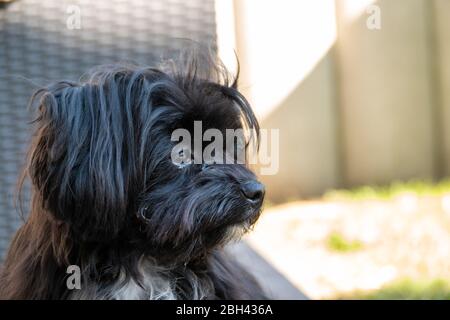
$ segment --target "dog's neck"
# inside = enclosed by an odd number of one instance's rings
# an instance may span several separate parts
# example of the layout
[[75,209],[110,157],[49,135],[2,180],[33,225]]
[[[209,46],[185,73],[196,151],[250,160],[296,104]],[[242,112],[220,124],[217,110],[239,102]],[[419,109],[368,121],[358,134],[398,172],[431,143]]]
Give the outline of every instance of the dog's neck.
[[[47,220],[38,215],[34,215],[18,231],[12,243],[0,275],[0,299],[175,299],[260,299],[264,297],[263,293],[252,277],[220,249],[212,250],[208,256],[186,264],[168,265],[159,263],[155,260],[130,248],[123,248],[118,251],[118,247],[112,243],[103,248],[94,245],[80,246],[74,243],[68,236],[64,225]],[[81,289],[67,289],[67,265],[78,265],[81,270]]]
[[[106,285],[104,283],[93,280],[85,281],[80,290],[74,289],[69,295],[69,299],[102,299],[133,300],[138,299],[163,300],[186,299],[204,299],[210,297],[213,293],[213,286],[211,282],[207,277],[203,277],[194,271],[188,268],[181,270],[172,269],[156,265],[152,259],[143,257],[138,261],[137,274],[133,274],[125,268],[122,267],[117,277]],[[183,277],[177,277],[178,272]]]
[[[63,225],[38,215],[31,218],[18,232],[10,250],[0,277],[0,297],[19,299],[59,299],[63,298],[80,299],[201,299],[209,297],[214,294],[210,278],[203,271],[197,272],[197,266],[182,265],[172,266],[159,264],[155,259],[133,250],[133,247],[119,246],[114,243],[98,245],[92,244],[79,244],[70,239]],[[75,265],[81,269],[81,289],[69,289],[67,285],[67,279],[70,275],[67,271],[69,265]]]

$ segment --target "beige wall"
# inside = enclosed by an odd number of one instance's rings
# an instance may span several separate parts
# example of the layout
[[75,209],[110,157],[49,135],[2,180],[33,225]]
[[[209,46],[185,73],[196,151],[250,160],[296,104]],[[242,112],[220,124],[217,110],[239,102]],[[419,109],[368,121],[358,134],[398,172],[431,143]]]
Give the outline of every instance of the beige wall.
[[[444,0],[341,0],[321,2],[321,10],[314,1],[262,0],[234,0],[237,51],[243,67],[242,87],[257,111],[264,128],[280,128],[280,169],[278,175],[261,177],[268,187],[268,195],[272,200],[281,201],[296,197],[318,195],[330,188],[347,187],[364,184],[385,183],[398,179],[425,178],[439,178],[450,172],[450,1]],[[365,24],[369,14],[365,10],[372,1],[381,8],[381,30],[369,30]]]
[[[263,128],[274,128],[280,130],[280,146],[279,171],[277,175],[261,177],[272,197],[286,199],[315,195],[338,184],[338,168],[334,95],[334,70],[333,57],[329,51],[336,38],[334,0],[325,0],[320,2],[302,1],[283,1],[275,2],[270,0],[246,1],[235,1],[237,50],[242,66],[242,77],[239,85],[255,107]],[[310,31],[321,29],[320,38]],[[309,44],[306,50],[304,43]],[[320,15],[322,19],[314,19]]]
[[347,6],[355,0],[337,1],[337,10],[339,38],[336,44],[337,54],[339,93],[338,101],[342,122],[343,146],[345,161],[345,183],[349,186],[370,183],[388,183],[391,179],[428,178],[434,175],[433,132],[432,124],[433,104],[430,76],[430,52],[428,42],[426,4],[424,0],[383,0],[376,3],[381,9],[381,30],[370,30],[365,26],[368,15],[364,13],[354,20],[348,19]]
[[439,107],[438,122],[440,131],[438,137],[441,143],[442,149],[440,153],[442,157],[440,165],[442,166],[441,172],[446,175],[450,175],[450,1],[446,0],[433,0],[434,5],[432,9],[432,16],[434,19],[433,27],[435,31],[435,37],[436,51],[434,69],[435,67],[437,102]]

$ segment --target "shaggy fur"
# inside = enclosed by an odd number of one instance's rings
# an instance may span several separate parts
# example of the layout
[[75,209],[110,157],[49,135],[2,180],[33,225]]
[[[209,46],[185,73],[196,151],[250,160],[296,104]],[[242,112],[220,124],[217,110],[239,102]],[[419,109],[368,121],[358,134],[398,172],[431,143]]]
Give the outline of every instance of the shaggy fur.
[[[246,231],[258,218],[262,203],[263,189],[256,200],[243,197],[242,184],[255,181],[255,175],[243,164],[223,164],[175,166],[170,156],[174,144],[170,138],[174,129],[183,128],[192,131],[194,120],[202,121],[204,130],[216,128],[225,134],[225,129],[260,129],[248,102],[236,89],[236,78],[232,84],[225,68],[210,55],[198,52],[155,68],[132,65],[110,65],[97,68],[83,77],[79,83],[63,81],[39,90],[33,95],[30,105],[36,113],[34,135],[24,176],[30,178],[32,189],[31,209],[25,224],[19,229],[10,246],[0,277],[0,299],[257,299],[265,297],[256,282],[230,257],[223,252],[223,245]],[[82,271],[81,290],[69,290],[66,285],[68,265],[79,265]]]

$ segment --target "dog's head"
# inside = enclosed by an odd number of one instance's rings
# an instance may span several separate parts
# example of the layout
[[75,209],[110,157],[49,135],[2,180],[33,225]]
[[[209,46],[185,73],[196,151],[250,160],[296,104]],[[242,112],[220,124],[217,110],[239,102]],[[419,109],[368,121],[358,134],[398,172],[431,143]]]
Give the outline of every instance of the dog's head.
[[[238,161],[239,143],[246,148],[251,139],[257,140],[259,127],[251,108],[243,96],[236,90],[236,81],[230,83],[223,68],[207,55],[200,58],[182,58],[175,64],[167,64],[158,69],[129,65],[114,65],[97,68],[79,83],[60,82],[39,91],[33,96],[31,103],[38,111],[34,141],[31,149],[28,170],[34,189],[34,198],[39,200],[41,206],[52,218],[67,224],[75,241],[86,242],[103,242],[120,241],[132,244],[170,260],[193,258],[226,241],[236,229],[244,230],[254,223],[259,215],[264,195],[264,189],[246,164]],[[195,161],[198,143],[203,151],[212,142],[216,143],[212,155],[226,161]],[[173,140],[173,133],[180,129],[192,137],[189,143]],[[244,134],[235,139],[224,141],[230,128]],[[206,134],[208,130],[215,133],[214,139]],[[181,162],[174,161],[174,155],[183,158]]]

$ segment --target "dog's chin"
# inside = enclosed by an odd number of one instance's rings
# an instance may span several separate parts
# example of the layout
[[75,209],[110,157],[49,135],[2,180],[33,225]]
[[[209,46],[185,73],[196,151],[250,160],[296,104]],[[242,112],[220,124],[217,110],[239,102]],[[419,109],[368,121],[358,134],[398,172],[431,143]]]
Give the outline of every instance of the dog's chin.
[[249,208],[244,211],[240,218],[233,221],[228,221],[225,223],[219,223],[216,228],[211,229],[195,236],[188,236],[182,241],[176,244],[160,243],[156,245],[157,253],[153,252],[155,258],[164,264],[185,264],[200,260],[212,251],[216,249],[222,248],[228,244],[239,241],[247,232],[251,231],[259,217],[261,212],[261,206]]
[[250,206],[247,202],[247,204],[242,206],[242,208],[244,208],[239,216],[234,223],[234,225],[239,226],[239,225],[247,230],[252,228],[259,218],[262,211],[262,205],[261,203],[255,204],[250,204]]
[[231,225],[227,227],[227,232],[226,230],[227,236],[223,242],[224,246],[230,242],[235,242],[240,240],[245,234],[253,229],[261,213],[261,207],[256,208],[248,209],[242,219]]

